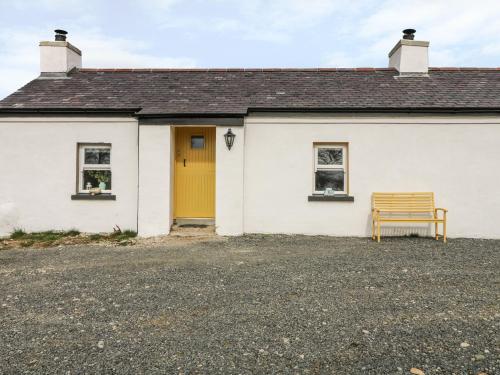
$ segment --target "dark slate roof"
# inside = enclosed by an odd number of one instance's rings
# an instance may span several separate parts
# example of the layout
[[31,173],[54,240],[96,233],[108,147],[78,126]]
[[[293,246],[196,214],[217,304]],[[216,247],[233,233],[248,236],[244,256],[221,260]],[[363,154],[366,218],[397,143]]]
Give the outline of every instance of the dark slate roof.
[[428,77],[399,77],[395,69],[358,68],[354,69],[127,69],[86,69],[74,70],[64,79],[37,78],[0,102],[0,111],[5,112],[14,109],[21,111],[36,110],[119,110],[132,109],[142,115],[190,115],[207,116],[211,115],[238,116],[246,114],[250,110],[331,110],[335,111],[422,110],[500,110],[500,68],[431,68]]

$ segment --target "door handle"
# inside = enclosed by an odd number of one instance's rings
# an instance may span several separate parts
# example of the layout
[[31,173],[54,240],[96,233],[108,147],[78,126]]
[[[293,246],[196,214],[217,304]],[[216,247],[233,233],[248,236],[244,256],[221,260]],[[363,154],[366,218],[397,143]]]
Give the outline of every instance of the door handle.
[[183,162],[185,168],[186,166],[186,159],[183,159]]

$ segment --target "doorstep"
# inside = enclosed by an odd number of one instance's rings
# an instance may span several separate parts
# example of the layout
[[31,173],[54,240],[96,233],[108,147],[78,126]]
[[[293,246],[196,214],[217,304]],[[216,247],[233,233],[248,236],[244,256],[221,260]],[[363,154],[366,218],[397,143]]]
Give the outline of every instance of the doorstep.
[[215,219],[211,218],[176,218],[178,219],[174,219],[174,225],[182,226],[183,225],[192,225],[190,224],[197,225],[201,225],[214,226],[215,224]]
[[215,224],[213,219],[175,219],[170,232],[170,236],[185,237],[200,237],[215,236]]

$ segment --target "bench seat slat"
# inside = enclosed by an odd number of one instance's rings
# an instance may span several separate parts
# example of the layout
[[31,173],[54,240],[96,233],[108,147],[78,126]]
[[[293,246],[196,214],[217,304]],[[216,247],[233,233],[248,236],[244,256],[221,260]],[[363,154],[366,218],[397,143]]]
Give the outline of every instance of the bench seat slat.
[[399,200],[376,200],[374,201],[378,204],[427,204],[432,205],[433,203],[432,201],[426,200],[403,200],[405,201]]
[[425,218],[395,218],[381,217],[380,216],[379,221],[384,222],[443,222],[443,219]]
[[393,213],[398,214],[400,215],[405,213],[412,214],[424,214],[433,215],[435,211],[431,210],[411,210],[405,209],[397,210],[393,209],[389,210],[385,210],[381,209],[383,210],[377,210],[376,212],[383,214]]
[[393,210],[416,210],[431,211],[435,210],[433,206],[410,206],[412,207],[406,206],[387,206],[383,205],[385,206],[376,206],[373,208],[380,210],[392,211]]

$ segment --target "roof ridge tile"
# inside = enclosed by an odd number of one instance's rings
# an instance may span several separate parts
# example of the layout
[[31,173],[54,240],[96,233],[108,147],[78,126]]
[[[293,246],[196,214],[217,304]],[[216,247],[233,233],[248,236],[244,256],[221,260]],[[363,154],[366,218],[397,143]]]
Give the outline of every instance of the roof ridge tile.
[[380,67],[365,67],[347,68],[325,67],[323,68],[82,68],[76,69],[76,71],[85,73],[100,72],[148,72],[152,73],[159,72],[322,72],[333,72],[350,71],[354,72],[377,71],[394,71],[394,68]]

